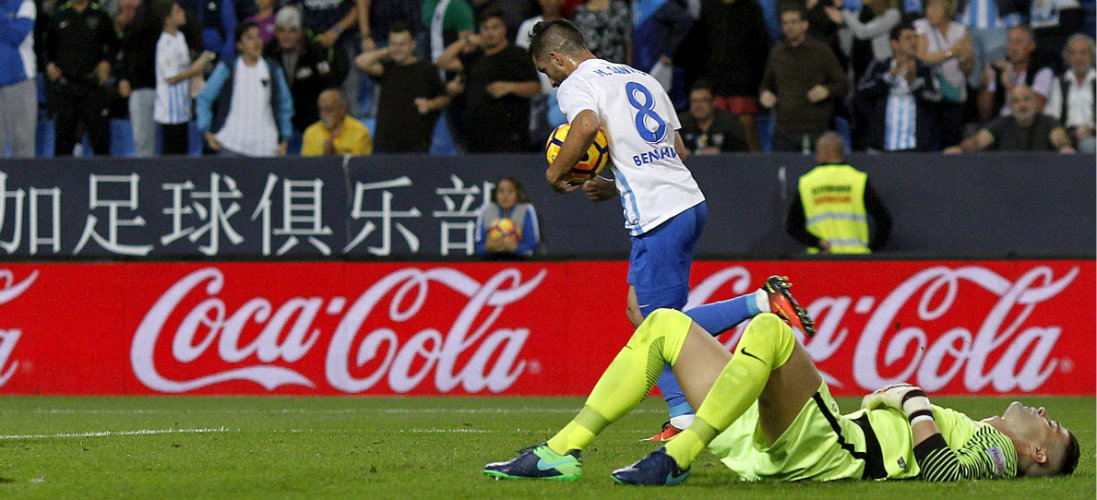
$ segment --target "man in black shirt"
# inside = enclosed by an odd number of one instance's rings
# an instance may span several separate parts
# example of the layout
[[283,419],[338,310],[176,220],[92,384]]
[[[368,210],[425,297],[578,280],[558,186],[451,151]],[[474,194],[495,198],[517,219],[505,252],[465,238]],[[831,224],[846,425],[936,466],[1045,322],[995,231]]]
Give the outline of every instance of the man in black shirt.
[[1055,151],[1070,153],[1075,152],[1067,133],[1054,118],[1037,112],[1037,100],[1036,95],[1031,88],[1025,85],[1016,85],[1009,91],[1009,102],[1013,114],[998,117],[972,136],[967,138],[958,145],[945,149],[945,153],[951,154],[984,150],[1011,151]]
[[80,124],[88,133],[94,154],[110,155],[109,95],[105,86],[111,74],[111,65],[120,44],[110,17],[97,6],[88,0],[72,0],[60,8],[52,18],[45,34],[44,50],[47,76],[49,81],[48,96],[55,119],[55,156],[70,156],[80,137]]
[[397,22],[389,28],[388,47],[365,52],[357,57],[356,62],[358,66],[380,84],[383,90],[380,95],[374,142],[374,153],[429,152],[434,128],[441,110],[451,103],[434,65],[415,57],[416,42],[407,23]]
[[681,133],[686,149],[692,154],[714,154],[724,152],[746,151],[748,149],[742,123],[731,113],[715,106],[713,92],[707,81],[700,80],[694,84],[690,97],[690,110],[680,113]]
[[508,43],[502,10],[490,6],[482,12],[478,24],[480,34],[467,36],[448,46],[436,63],[446,71],[463,71],[468,114],[468,152],[518,152],[527,150],[529,142],[529,99],[541,92],[541,85],[534,66],[526,50]]

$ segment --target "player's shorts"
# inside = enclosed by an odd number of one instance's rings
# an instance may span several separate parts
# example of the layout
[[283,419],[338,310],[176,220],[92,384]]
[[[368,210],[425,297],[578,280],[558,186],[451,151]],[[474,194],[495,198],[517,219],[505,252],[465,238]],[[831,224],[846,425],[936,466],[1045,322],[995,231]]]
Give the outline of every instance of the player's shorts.
[[638,237],[633,236],[628,275],[628,283],[634,287],[641,313],[645,317],[657,308],[663,307],[681,310],[688,300],[690,270],[694,251],[707,219],[707,204],[703,201],[669,219],[650,231]]
[[824,381],[811,400],[807,401],[790,426],[772,445],[768,445],[758,422],[759,415],[757,403],[709,444],[709,450],[715,454],[744,481],[770,480],[791,481],[803,480],[880,479],[885,477],[879,443],[863,412],[857,412],[858,418],[842,416]]

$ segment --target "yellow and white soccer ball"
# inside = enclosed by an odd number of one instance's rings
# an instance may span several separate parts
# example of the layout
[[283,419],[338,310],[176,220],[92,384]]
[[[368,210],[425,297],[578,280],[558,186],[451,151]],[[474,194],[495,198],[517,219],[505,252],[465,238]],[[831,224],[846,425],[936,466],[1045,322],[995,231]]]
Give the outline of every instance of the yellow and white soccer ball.
[[[581,158],[569,173],[568,182],[572,184],[582,183],[594,177],[608,164],[610,155],[608,140],[604,133],[600,130],[583,158]],[[546,157],[550,166],[557,157],[570,129],[570,123],[564,123],[556,128],[550,135],[546,144]]]
[[487,230],[487,238],[491,241],[502,240],[507,239],[517,241],[521,239],[521,232],[512,219],[508,218],[499,218],[490,224]]

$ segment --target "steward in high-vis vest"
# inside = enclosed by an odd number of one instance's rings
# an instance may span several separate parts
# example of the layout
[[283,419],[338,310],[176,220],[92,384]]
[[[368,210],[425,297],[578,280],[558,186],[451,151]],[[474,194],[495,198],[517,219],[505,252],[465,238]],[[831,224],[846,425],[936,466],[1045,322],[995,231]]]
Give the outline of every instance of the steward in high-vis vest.
[[[868,175],[843,162],[844,140],[837,134],[829,133],[821,137],[816,146],[819,165],[799,178],[798,193],[790,208],[786,226],[788,233],[809,248],[809,252],[819,252],[841,254],[869,253],[883,246],[890,235],[891,221],[888,212],[868,182]],[[875,236],[870,239],[869,221],[870,217],[876,226]]]

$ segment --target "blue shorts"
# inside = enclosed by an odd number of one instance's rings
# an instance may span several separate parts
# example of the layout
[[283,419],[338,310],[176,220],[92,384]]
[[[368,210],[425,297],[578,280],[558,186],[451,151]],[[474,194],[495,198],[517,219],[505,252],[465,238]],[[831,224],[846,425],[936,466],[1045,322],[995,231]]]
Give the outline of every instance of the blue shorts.
[[702,233],[707,217],[707,204],[703,201],[659,225],[653,230],[638,237],[632,237],[628,283],[634,287],[641,314],[645,317],[653,310],[663,307],[681,310],[688,300],[690,270],[696,245]]

